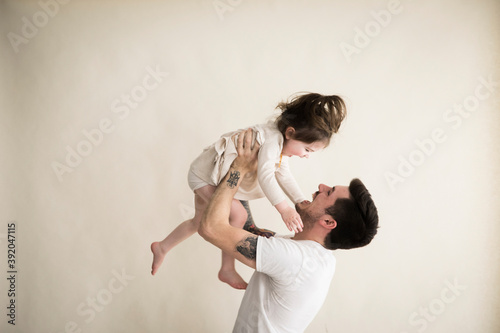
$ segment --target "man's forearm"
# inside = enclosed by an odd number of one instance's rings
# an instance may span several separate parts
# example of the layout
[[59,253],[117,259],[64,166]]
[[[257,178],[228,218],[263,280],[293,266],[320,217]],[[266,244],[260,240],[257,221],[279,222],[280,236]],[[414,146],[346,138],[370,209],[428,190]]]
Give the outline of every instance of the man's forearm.
[[243,173],[232,166],[231,167],[227,175],[219,185],[213,195],[201,221],[200,231],[205,234],[210,232],[215,225],[219,224],[229,224],[229,217],[233,198],[237,191],[241,182],[241,178],[244,177],[244,171]]

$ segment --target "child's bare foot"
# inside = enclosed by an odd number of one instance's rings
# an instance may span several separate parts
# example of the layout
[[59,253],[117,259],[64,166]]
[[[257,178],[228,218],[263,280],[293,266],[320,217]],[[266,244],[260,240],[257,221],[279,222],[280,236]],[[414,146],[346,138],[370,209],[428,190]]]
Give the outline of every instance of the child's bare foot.
[[166,254],[167,253],[163,251],[159,242],[153,242],[151,245],[151,250],[153,254],[152,272],[151,270],[152,275],[155,275],[162,263]]
[[235,270],[220,270],[218,276],[219,280],[223,282],[227,283],[232,287],[236,289],[246,289],[247,285],[248,285],[242,278]]

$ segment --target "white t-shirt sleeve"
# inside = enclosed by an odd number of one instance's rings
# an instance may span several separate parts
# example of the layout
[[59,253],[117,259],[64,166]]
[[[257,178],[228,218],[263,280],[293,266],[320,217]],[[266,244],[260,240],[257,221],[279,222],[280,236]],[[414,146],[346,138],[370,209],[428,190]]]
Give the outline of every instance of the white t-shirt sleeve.
[[289,284],[295,279],[301,268],[303,258],[303,254],[293,240],[277,237],[266,238],[264,237],[258,237],[256,260],[256,270],[269,276],[276,282],[283,284]]

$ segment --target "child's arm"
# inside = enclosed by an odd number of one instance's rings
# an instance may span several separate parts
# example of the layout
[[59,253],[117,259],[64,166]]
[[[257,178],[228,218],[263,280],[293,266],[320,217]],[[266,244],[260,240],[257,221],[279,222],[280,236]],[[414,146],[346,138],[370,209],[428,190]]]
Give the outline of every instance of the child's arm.
[[305,200],[307,200],[292,174],[289,168],[288,158],[283,158],[280,168],[276,172],[276,178],[280,186],[284,192],[290,199],[294,204],[302,202]]
[[[288,164],[288,158],[283,159],[280,167],[275,174],[277,180],[281,188],[292,202],[295,204],[304,201],[306,199],[292,174],[290,171]],[[299,215],[294,208],[290,207],[284,200],[283,202],[275,206],[281,214],[283,219],[287,225],[292,224],[298,226],[296,222],[294,224],[294,219],[298,218],[300,222],[300,227],[303,228],[303,225]]]
[[[259,151],[258,170],[258,177],[259,183],[264,193],[273,206],[277,209],[288,228],[291,231],[297,232],[302,231],[303,225],[300,216],[293,207],[290,207],[286,201],[286,196],[276,178],[275,165],[276,156],[280,156],[280,146],[268,141],[263,143]],[[303,197],[299,189],[300,194],[299,196]]]

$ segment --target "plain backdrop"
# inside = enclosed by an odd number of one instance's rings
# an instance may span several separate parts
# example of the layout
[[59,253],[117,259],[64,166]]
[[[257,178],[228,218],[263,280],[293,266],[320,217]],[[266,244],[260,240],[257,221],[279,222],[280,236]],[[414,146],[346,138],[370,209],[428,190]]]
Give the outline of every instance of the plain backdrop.
[[[343,96],[348,104],[348,116],[329,147],[307,159],[291,159],[292,171],[305,194],[313,193],[319,183],[344,184],[359,176],[371,192],[379,210],[380,232],[366,248],[336,252],[337,268],[326,302],[306,332],[378,332],[411,333],[421,332],[494,333],[500,331],[499,246],[500,127],[499,98],[500,3],[496,1],[292,0],[82,1],[26,1],[0,0],[1,49],[0,112],[0,192],[1,332],[95,332],[230,332],[243,294],[216,280],[221,253],[196,234],[171,251],[156,277],[150,276],[150,242],[161,239],[193,213],[193,195],[186,182],[189,164],[202,150],[224,133],[269,120],[276,115],[275,105],[302,90]],[[265,198],[250,202],[256,224],[283,233],[287,231],[277,212]],[[16,223],[16,296],[8,297],[8,226]],[[7,324],[10,300],[16,303],[16,325]],[[248,281],[253,271],[239,264],[238,270]]]

